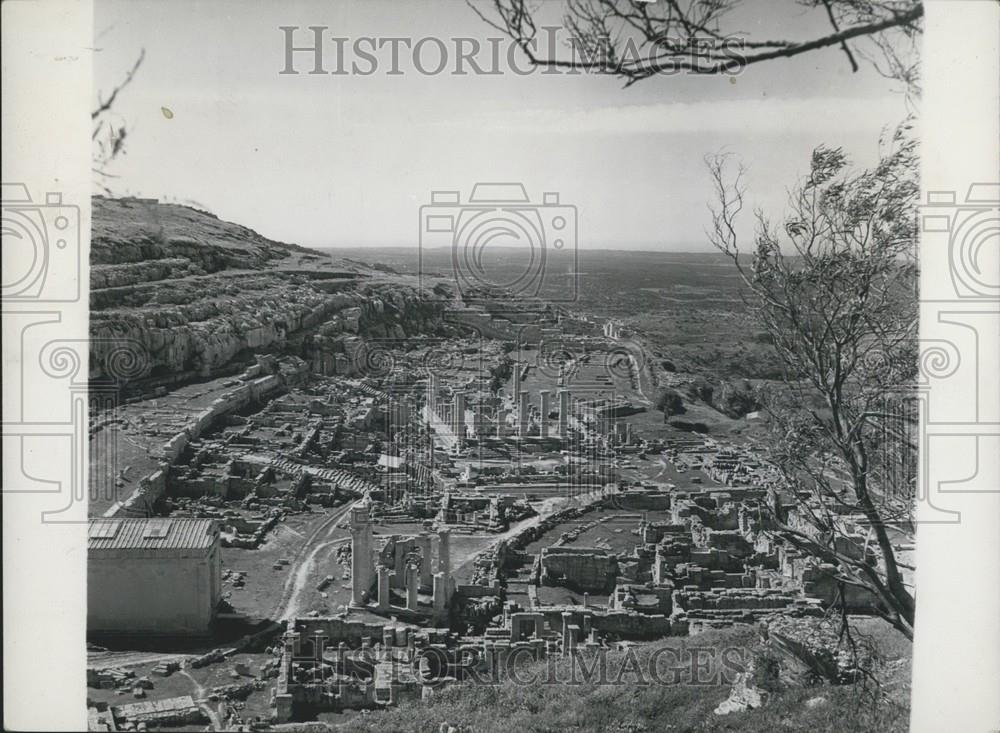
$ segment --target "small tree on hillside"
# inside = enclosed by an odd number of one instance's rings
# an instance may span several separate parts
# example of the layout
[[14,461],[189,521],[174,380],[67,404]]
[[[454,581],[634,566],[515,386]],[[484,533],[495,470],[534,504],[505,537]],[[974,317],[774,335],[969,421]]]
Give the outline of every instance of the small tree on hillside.
[[[914,471],[899,471],[900,463],[914,463],[913,420],[898,420],[912,394],[917,369],[916,210],[919,193],[915,144],[900,129],[876,168],[853,174],[841,149],[816,148],[808,176],[790,192],[789,209],[778,225],[757,211],[754,247],[748,253],[739,248],[736,221],[744,206],[743,168],[733,168],[727,156],[713,156],[707,162],[717,191],[710,234],[713,244],[735,262],[745,284],[748,305],[770,337],[785,369],[784,387],[764,399],[775,430],[773,460],[799,498],[790,517],[779,516],[777,533],[791,544],[835,566],[840,583],[869,590],[879,600],[879,612],[895,627],[912,639],[915,599],[906,584],[891,540],[894,525],[908,526],[913,506]],[[869,534],[862,548],[848,527],[856,518]]]

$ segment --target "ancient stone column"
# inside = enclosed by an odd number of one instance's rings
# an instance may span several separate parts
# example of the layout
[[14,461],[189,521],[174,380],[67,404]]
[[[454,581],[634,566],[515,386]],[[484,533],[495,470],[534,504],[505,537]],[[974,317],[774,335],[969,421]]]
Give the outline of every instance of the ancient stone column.
[[548,436],[548,415],[551,409],[550,402],[550,390],[540,390],[540,408],[541,412],[540,421],[540,437],[544,438]]
[[436,410],[437,404],[438,378],[436,374],[431,373],[428,377],[427,393],[426,398],[427,404],[432,412]]
[[417,611],[418,609],[419,568],[415,565],[409,564],[406,570],[406,581],[407,609],[411,611]]
[[432,539],[429,533],[421,533],[417,538],[416,543],[421,555],[420,572],[420,585],[428,587],[431,586],[433,573],[432,562]]
[[357,607],[364,606],[365,596],[371,586],[373,570],[372,555],[372,529],[370,521],[369,507],[366,502],[351,509],[350,527],[352,546],[352,590],[351,605]]
[[529,394],[526,390],[519,393],[518,414],[518,437],[523,438],[527,436],[528,429],[529,405]]
[[450,591],[450,533],[447,529],[439,530],[438,537],[438,564],[437,568],[438,572],[443,574],[445,586],[445,595],[446,601]]
[[570,649],[570,638],[571,634],[570,627],[572,624],[572,613],[565,610],[562,614],[562,647],[564,654]]
[[433,575],[433,601],[434,613],[436,621],[443,621],[446,614],[447,602],[447,594],[445,576],[443,572],[438,572]]
[[499,438],[503,437],[503,432],[506,425],[506,419],[509,412],[504,408],[498,408],[496,426],[496,437]]
[[558,422],[559,436],[562,438],[568,438],[569,417],[570,405],[570,391],[562,388],[559,392],[559,424]]
[[482,436],[484,432],[484,417],[481,403],[477,403],[473,407],[472,433],[477,438]]
[[459,445],[465,438],[465,393],[460,391],[455,393],[454,397],[452,426],[452,430]]
[[390,599],[390,575],[391,571],[386,567],[380,566],[377,571],[378,577],[378,609],[384,612],[389,610],[391,604]]

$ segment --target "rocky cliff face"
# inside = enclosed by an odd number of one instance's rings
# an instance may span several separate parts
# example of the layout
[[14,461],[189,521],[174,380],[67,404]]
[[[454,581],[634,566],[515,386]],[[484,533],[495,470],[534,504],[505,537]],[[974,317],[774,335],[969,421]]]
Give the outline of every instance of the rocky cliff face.
[[369,268],[358,262],[335,259],[322,253],[267,239],[251,230],[189,207],[136,200],[94,197],[91,260],[91,379],[111,379],[126,384],[163,383],[212,374],[255,353],[281,351],[296,353],[326,374],[350,372],[353,341],[360,337],[401,338],[438,329],[444,301],[432,292],[418,290],[414,279]]

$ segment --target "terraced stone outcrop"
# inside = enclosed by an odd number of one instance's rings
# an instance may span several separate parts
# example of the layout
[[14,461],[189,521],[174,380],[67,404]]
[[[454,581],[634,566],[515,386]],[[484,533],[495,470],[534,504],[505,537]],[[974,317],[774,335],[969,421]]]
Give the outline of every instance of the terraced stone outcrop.
[[435,329],[444,300],[430,292],[422,292],[399,276],[313,250],[268,239],[250,229],[220,220],[212,214],[189,207],[146,200],[93,198],[91,266],[91,379],[109,379],[120,384],[162,384],[211,375],[258,352],[295,353],[328,374],[349,369],[350,337],[402,338]]

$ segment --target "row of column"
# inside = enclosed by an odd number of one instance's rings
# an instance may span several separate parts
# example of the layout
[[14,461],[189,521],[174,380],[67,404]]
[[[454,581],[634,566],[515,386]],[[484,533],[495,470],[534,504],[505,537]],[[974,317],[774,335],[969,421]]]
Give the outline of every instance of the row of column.
[[[520,370],[516,369],[514,377],[514,394],[516,401],[517,423],[517,437],[527,437],[529,424],[529,392],[520,389]],[[461,440],[466,436],[466,394],[456,390],[447,421],[456,439]],[[559,402],[558,435],[563,438],[568,436],[570,404],[570,390],[560,388],[558,392]],[[544,438],[549,436],[548,416],[551,411],[551,390],[540,390],[540,436]],[[440,415],[438,408],[438,377],[432,373],[428,379],[426,402],[431,411]],[[501,437],[507,414],[506,408],[502,408],[497,412],[496,437]]]
[[[449,411],[447,404],[439,406],[437,401],[438,381],[436,376],[431,375],[428,382],[427,403],[430,410],[447,421],[452,432],[459,441],[466,436],[466,394],[461,391],[456,391]],[[519,389],[520,379],[515,379],[514,393],[516,400],[517,436],[523,438],[528,436],[530,411],[529,392]],[[570,403],[571,399],[569,390],[561,388],[558,392],[559,402],[558,435],[563,438],[568,437]],[[548,416],[551,411],[551,390],[540,390],[540,437],[549,437],[549,427]],[[496,436],[501,437],[508,413],[507,408],[499,408],[497,413],[496,428]],[[477,411],[477,423],[481,422],[482,416]]]
[[[521,390],[515,393],[517,397],[517,431],[518,437],[527,437],[529,424],[529,392]],[[568,437],[570,402],[570,391],[566,389],[558,390],[559,402],[558,435],[562,438]],[[540,437],[548,437],[549,433],[548,417],[551,411],[551,390],[542,390],[539,392],[540,398],[540,410],[539,431]],[[498,434],[503,421],[498,421]],[[503,412],[500,418],[505,419],[507,413]]]

